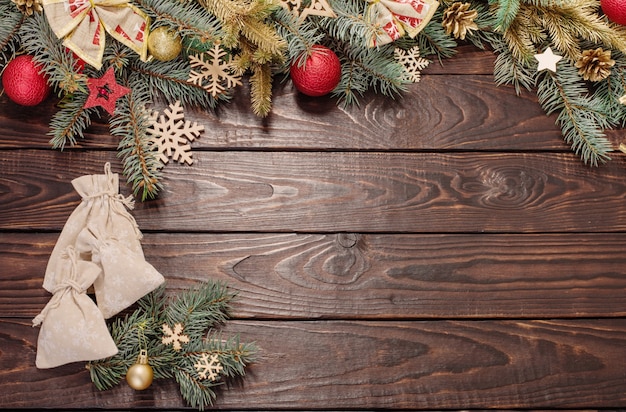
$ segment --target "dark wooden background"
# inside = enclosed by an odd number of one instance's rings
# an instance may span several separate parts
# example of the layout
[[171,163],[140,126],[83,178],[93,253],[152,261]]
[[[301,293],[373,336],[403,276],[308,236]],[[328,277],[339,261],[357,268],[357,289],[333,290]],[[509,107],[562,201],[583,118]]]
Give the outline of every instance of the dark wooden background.
[[[262,352],[244,380],[218,392],[217,409],[551,409],[626,408],[626,155],[616,151],[611,162],[594,169],[583,164],[564,143],[552,117],[545,116],[531,91],[518,97],[510,87],[496,87],[492,78],[493,54],[468,47],[442,67],[434,62],[401,100],[366,96],[359,107],[340,109],[331,98],[307,98],[297,94],[289,83],[276,86],[273,114],[263,122],[252,115],[246,90],[216,113],[187,111],[187,118],[205,124],[206,132],[192,145],[196,162],[192,167],[173,164],[166,166],[166,189],[158,200],[138,204],[133,212],[145,236],[143,247],[148,260],[166,276],[170,293],[208,278],[224,280],[239,294],[233,318],[223,331],[257,343]],[[30,322],[50,298],[41,286],[47,259],[66,220],[80,200],[69,181],[84,174],[100,173],[106,160],[120,173],[121,167],[105,120],[93,125],[79,147],[61,152],[50,149],[47,123],[55,110],[55,98],[31,110],[0,98],[0,406],[4,408],[113,409],[136,407],[168,410],[185,408],[174,381],[157,381],[146,391],[136,392],[124,384],[103,393],[95,389],[82,362],[44,371],[34,368],[38,330]],[[621,130],[608,133],[616,147],[625,136]]]

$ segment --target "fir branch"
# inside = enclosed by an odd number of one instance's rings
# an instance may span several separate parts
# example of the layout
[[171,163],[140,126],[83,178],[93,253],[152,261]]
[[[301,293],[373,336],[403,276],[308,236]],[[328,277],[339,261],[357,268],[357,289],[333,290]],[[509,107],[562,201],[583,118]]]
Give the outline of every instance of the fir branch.
[[193,106],[202,108],[206,110],[211,109],[216,107],[219,101],[228,101],[231,97],[224,93],[218,94],[216,98],[206,91],[202,86],[194,84],[188,81],[190,70],[190,66],[188,62],[183,60],[173,60],[169,62],[152,61],[147,64],[136,59],[129,65],[129,69],[132,73],[129,77],[133,83],[145,83],[145,87],[149,95],[148,100],[156,100],[161,95],[168,103],[172,103],[178,100],[185,106]]
[[612,151],[611,144],[605,136],[603,130],[609,126],[607,115],[600,101],[586,96],[585,84],[581,81],[574,67],[567,64],[560,64],[557,74],[547,71],[539,82],[537,93],[539,101],[547,114],[559,113],[556,121],[560,126],[565,141],[571,145],[571,149],[585,162],[597,167],[599,162],[604,162],[610,159],[608,152]]
[[14,58],[19,46],[19,41],[18,32],[25,19],[24,14],[19,11],[12,2],[5,1],[4,3],[0,3],[0,20],[2,23],[0,26],[0,74],[2,69],[7,62]]
[[97,108],[92,108],[84,109],[83,107],[88,95],[81,93],[67,96],[59,103],[60,109],[53,116],[50,121],[50,128],[48,135],[52,136],[50,143],[53,148],[63,150],[68,145],[75,146],[77,137],[84,138],[84,132],[91,124],[91,116],[97,113]]
[[578,46],[579,40],[584,40],[626,52],[626,37],[608,24],[606,20],[599,16],[599,0],[571,0],[562,4],[551,7],[537,7],[536,12],[540,14],[546,28],[551,35],[554,43],[560,51],[567,54],[568,58],[575,61],[580,51]]
[[493,7],[495,7],[495,13],[494,15],[495,21],[494,29],[501,32],[505,32],[514,20],[519,10],[521,0],[489,0],[489,4]]
[[612,127],[617,126],[623,127],[626,123],[626,105],[621,102],[621,97],[626,95],[626,56],[618,51],[613,51],[612,56],[616,63],[611,71],[610,76],[597,84],[594,92],[594,96],[601,101],[606,108],[607,113],[609,113],[608,118]]
[[287,44],[278,34],[275,28],[263,22],[247,16],[244,20],[244,25],[241,31],[244,37],[261,50],[269,54],[276,56],[276,60],[280,60],[282,54],[286,48]]
[[230,292],[224,283],[216,282],[206,282],[199,286],[181,293],[170,302],[165,313],[165,317],[170,325],[178,323],[185,325],[185,332],[191,338],[199,338],[203,336],[207,328],[224,321],[228,318],[228,314],[230,310],[230,304],[236,295]]
[[186,368],[180,367],[176,367],[174,374],[176,380],[179,385],[181,396],[188,402],[190,406],[196,408],[201,411],[207,407],[212,405],[214,400],[216,399],[216,395],[212,388],[217,385],[211,381],[201,380],[195,376],[195,371],[191,373],[190,369],[194,369],[192,364]]
[[537,52],[535,44],[542,44],[546,39],[546,35],[537,17],[534,9],[525,6],[520,8],[516,18],[510,24],[507,30],[503,33],[503,37],[507,44],[513,58],[522,65],[526,66],[531,64],[534,60],[534,56]]
[[352,49],[369,49],[369,40],[375,38],[379,29],[372,23],[363,18],[366,13],[368,2],[353,1],[331,1],[330,4],[337,16],[336,18],[323,18],[318,20],[318,24],[319,28],[326,32],[327,36],[335,40],[339,40],[344,43],[348,43]]
[[514,86],[517,96],[521,93],[522,88],[530,90],[534,87],[535,77],[531,67],[525,65],[521,62],[515,59],[510,51],[505,44],[499,44],[495,42],[492,44],[497,55],[494,64],[494,79],[497,85],[510,84]]
[[287,42],[287,46],[286,50],[287,58],[283,61],[284,65],[282,71],[287,71],[290,64],[293,61],[299,56],[311,50],[313,45],[321,43],[325,37],[325,33],[319,31],[317,27],[312,22],[306,21],[300,25],[297,18],[282,6],[273,13],[273,22],[278,34]]
[[222,375],[232,378],[245,375],[245,367],[256,360],[256,355],[258,348],[254,342],[246,343],[241,343],[239,335],[234,335],[228,339],[224,339],[221,333],[210,333],[203,342],[202,350],[217,354],[219,355],[221,365],[223,366]]
[[128,183],[132,184],[133,192],[136,197],[141,191],[141,200],[154,198],[162,188],[160,169],[161,165],[156,154],[150,143],[150,138],[147,133],[148,121],[146,110],[146,105],[150,103],[149,94],[146,83],[137,79],[129,83],[131,92],[119,100],[115,114],[110,121],[110,128],[111,134],[120,138],[117,155],[123,159],[123,171]]
[[[435,55],[441,64],[443,59],[450,58],[456,54],[457,43],[453,38],[447,34],[441,22],[443,10],[440,6],[435,13],[432,19],[420,33],[419,32],[415,39],[422,55],[426,56],[431,55]],[[404,43],[410,41],[404,38],[402,38],[397,41],[398,46],[407,49],[412,47]]]
[[20,32],[21,44],[25,51],[33,56],[34,61],[42,65],[42,71],[46,76],[49,82],[54,88],[58,88],[60,93],[74,93],[79,91],[85,93],[87,92],[86,75],[77,72],[77,61],[56,36],[50,27],[43,13],[35,13],[31,18],[27,19],[21,27]]
[[256,65],[252,75],[250,77],[250,84],[251,104],[253,112],[260,117],[266,117],[269,113],[271,109],[272,97],[272,75],[270,66],[267,64],[262,65]]
[[342,64],[342,75],[339,83],[332,95],[339,97],[339,103],[345,105],[359,102],[356,93],[360,94],[369,89],[386,96],[393,97],[406,90],[406,86],[410,81],[404,74],[404,67],[396,61],[393,54],[394,45],[384,45],[377,49],[369,48],[365,50],[351,48],[346,44],[339,51],[338,56]]
[[218,42],[223,35],[220,30],[220,25],[216,18],[205,9],[195,2],[174,2],[167,0],[134,0],[134,2],[148,14],[156,22],[153,28],[165,25],[175,29],[181,37],[193,37],[198,39],[202,42]]

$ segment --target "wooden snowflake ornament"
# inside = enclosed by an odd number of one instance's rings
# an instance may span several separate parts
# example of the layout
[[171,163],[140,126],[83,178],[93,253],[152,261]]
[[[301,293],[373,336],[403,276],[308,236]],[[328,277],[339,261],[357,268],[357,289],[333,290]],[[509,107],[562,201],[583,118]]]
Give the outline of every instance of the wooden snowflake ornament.
[[394,51],[395,59],[404,66],[405,72],[409,80],[415,83],[419,82],[421,78],[421,71],[428,66],[430,62],[420,56],[419,46],[415,46],[408,50],[397,48]]
[[187,335],[183,334],[183,325],[180,323],[176,323],[173,329],[167,324],[163,324],[162,328],[164,335],[162,338],[162,342],[165,346],[171,344],[173,349],[176,351],[180,351],[182,348],[182,343],[189,343],[190,339]]
[[214,96],[224,92],[226,88],[231,88],[242,84],[240,80],[240,75],[235,72],[235,68],[232,62],[232,55],[226,61],[222,59],[227,53],[220,46],[216,44],[212,49],[205,53],[198,55],[193,55],[189,56],[191,68],[196,70],[191,70],[188,81],[202,87]]
[[218,378],[219,374],[223,369],[217,354],[211,354],[211,356],[207,353],[202,353],[202,356],[194,366],[197,372],[200,379],[208,379],[214,381]]
[[167,164],[170,157],[182,164],[185,163],[192,165],[193,161],[190,143],[196,139],[204,129],[204,126],[197,123],[184,120],[184,114],[180,101],[177,101],[164,110],[164,114],[160,115],[154,111],[150,116],[147,132],[151,137],[151,144],[159,154],[159,158],[163,165]]

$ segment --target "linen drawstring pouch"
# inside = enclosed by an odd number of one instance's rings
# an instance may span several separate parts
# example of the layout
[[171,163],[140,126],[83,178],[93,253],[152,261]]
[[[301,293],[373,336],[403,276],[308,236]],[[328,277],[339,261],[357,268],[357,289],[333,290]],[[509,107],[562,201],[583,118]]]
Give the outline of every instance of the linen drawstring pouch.
[[[83,200],[70,215],[53,250],[46,269],[43,287],[50,292],[56,288],[60,274],[55,270],[60,253],[69,246],[76,246],[83,259],[93,261],[102,267],[102,274],[94,283],[97,304],[106,318],[113,316],[156,288],[164,282],[164,277],[145,261],[142,247],[140,241],[142,236],[135,220],[128,210],[134,206],[132,197],[125,198],[119,192],[119,175],[111,172],[110,163],[105,163],[104,174],[80,176],[72,181],[72,185]],[[79,244],[77,239],[82,232],[81,240]]]
[[83,257],[99,265],[102,269],[102,273],[93,284],[98,307],[106,320],[128,307],[145,295],[155,289],[164,282],[164,278],[152,265],[145,261],[143,254],[130,249],[125,241],[119,238],[113,233],[103,231],[101,225],[94,225],[90,223],[78,235],[76,243],[76,249]]
[[101,273],[100,267],[92,262],[80,260],[77,251],[69,245],[56,262],[56,270],[57,276],[54,288],[51,292],[53,295],[40,314],[33,319],[33,326],[41,326],[38,338],[36,360],[36,367],[42,369],[51,368],[74,362],[102,359],[115,355],[118,350],[110,334],[103,316],[93,300],[85,292]]
[[119,192],[119,175],[112,173],[110,163],[106,163],[104,167],[104,174],[86,175],[76,178],[71,182],[74,188],[81,197],[82,201],[71,214],[65,224],[49,259],[44,278],[43,286],[47,291],[52,292],[57,284],[61,275],[56,271],[56,263],[68,246],[74,246],[79,233],[89,224],[104,233],[112,233],[133,252],[143,255],[141,244],[141,233],[134,219],[127,209],[131,209],[134,205],[132,197],[123,197]]

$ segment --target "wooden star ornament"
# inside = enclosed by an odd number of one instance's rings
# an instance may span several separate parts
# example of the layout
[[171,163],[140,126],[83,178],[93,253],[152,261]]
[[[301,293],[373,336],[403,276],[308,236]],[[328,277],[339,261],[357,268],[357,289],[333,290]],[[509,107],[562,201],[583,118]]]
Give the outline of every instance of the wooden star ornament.
[[543,53],[539,54],[535,54],[534,56],[538,63],[537,71],[545,70],[546,69],[556,73],[556,64],[564,57],[557,55],[555,55],[549,46]]
[[91,78],[88,79],[89,96],[83,107],[87,108],[100,106],[104,108],[109,114],[113,115],[115,110],[117,99],[129,93],[130,89],[117,84],[113,67],[110,67],[102,77],[97,79]]

